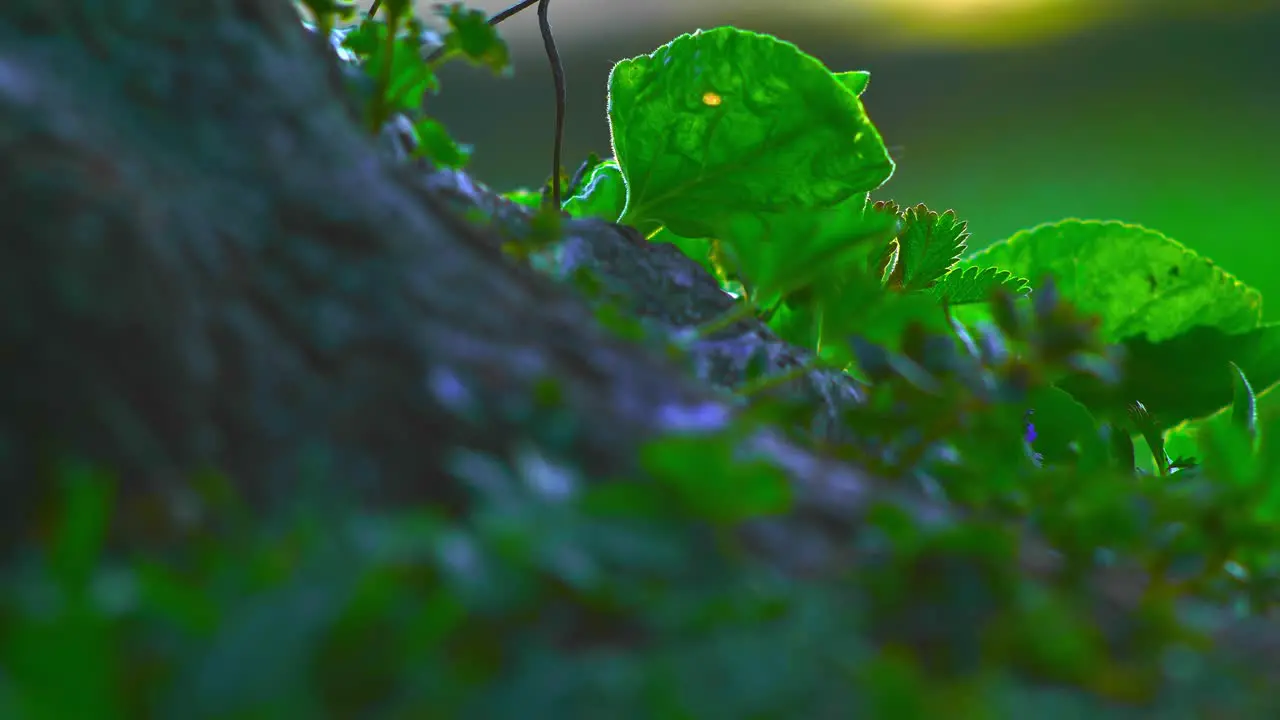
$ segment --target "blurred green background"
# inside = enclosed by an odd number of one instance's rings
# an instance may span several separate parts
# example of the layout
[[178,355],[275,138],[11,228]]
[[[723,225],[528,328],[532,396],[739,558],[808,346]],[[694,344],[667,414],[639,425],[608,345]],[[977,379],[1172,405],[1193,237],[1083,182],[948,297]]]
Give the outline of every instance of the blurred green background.
[[[1280,3],[1219,0],[791,0],[552,0],[551,19],[568,73],[570,113],[564,162],[572,169],[591,151],[610,155],[605,108],[607,75],[614,61],[651,51],[679,33],[729,24],[773,34],[796,43],[835,70],[869,69],[873,80],[863,99],[898,164],[898,172],[875,197],[953,209],[970,222],[974,249],[1040,222],[1076,217],[1125,220],[1155,228],[1202,252],[1273,300],[1263,309],[1268,319],[1280,319],[1280,223],[1276,220],[1280,179]],[[459,139],[477,147],[471,170],[496,189],[540,185],[549,172],[554,92],[532,9],[501,25],[514,53],[515,73],[502,80],[457,64],[444,70],[443,91],[429,107]],[[506,0],[477,0],[467,4],[494,13],[507,6]]]

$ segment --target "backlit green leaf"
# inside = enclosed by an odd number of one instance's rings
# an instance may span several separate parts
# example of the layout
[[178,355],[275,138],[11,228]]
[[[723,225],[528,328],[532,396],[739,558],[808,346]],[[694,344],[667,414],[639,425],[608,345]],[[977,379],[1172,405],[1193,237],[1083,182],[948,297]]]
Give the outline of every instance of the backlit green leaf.
[[1187,247],[1155,231],[1120,222],[1068,220],[1021,232],[967,259],[965,265],[995,266],[1035,282],[1046,273],[1053,276],[1062,295],[1082,311],[1101,315],[1103,336],[1111,342],[1141,335],[1154,342],[1175,338],[1195,326],[1207,325],[1227,333],[1242,333],[1256,327],[1261,319],[1261,295]]
[[988,301],[997,288],[1003,287],[1017,296],[1025,296],[1031,292],[1029,281],[1000,268],[971,266],[957,269],[947,273],[929,288],[927,292],[938,300],[953,305],[984,303]]
[[[898,217],[874,208],[862,194],[833,207],[808,211],[782,212],[757,216],[764,224],[744,228],[733,236],[735,241],[723,243],[729,272],[742,280],[759,307],[769,307],[784,295],[825,281],[839,285],[855,274],[868,274],[868,257],[879,254],[879,249],[893,236],[898,226]],[[761,227],[768,228],[769,232],[761,232]]]
[[423,118],[414,125],[414,131],[418,140],[416,154],[428,158],[437,166],[456,169],[464,167],[470,159],[473,149],[470,145],[459,143],[451,137],[442,123],[432,118]]
[[831,206],[882,185],[895,168],[879,135],[856,96],[817,60],[789,43],[754,32],[724,27],[681,36],[650,54],[619,62],[609,78],[609,113],[615,154],[627,184],[627,204],[622,221],[646,231],[663,224],[680,236],[729,239],[744,228],[761,222],[760,214],[790,213]]
[[903,228],[897,237],[900,249],[897,270],[902,288],[909,290],[925,289],[951,269],[965,251],[968,234],[966,230],[967,224],[959,219],[953,210],[940,214],[920,204],[903,211]]

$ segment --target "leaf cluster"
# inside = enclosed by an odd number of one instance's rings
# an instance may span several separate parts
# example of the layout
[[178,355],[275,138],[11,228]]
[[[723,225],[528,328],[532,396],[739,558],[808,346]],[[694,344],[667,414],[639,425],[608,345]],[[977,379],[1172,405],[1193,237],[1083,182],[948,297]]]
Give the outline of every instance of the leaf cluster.
[[435,16],[444,22],[443,32],[432,30],[414,14],[411,1],[395,0],[379,4],[381,14],[369,13],[357,23],[337,29],[337,23],[349,22],[355,16],[355,6],[332,0],[306,0],[302,3],[310,16],[306,26],[336,41],[346,60],[359,68],[367,81],[366,125],[375,136],[392,117],[404,114],[410,121],[416,153],[440,167],[460,169],[466,165],[474,149],[453,139],[441,122],[425,113],[426,96],[440,92],[437,69],[445,61],[462,59],[502,75],[510,71],[510,51],[483,11],[467,8],[460,2],[436,5]]

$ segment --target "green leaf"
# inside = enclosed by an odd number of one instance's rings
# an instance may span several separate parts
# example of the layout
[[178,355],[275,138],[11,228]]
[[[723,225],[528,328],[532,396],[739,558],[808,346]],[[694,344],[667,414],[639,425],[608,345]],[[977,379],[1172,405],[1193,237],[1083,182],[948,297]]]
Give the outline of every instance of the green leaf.
[[1025,279],[1014,275],[1008,271],[993,267],[984,268],[973,266],[953,270],[942,276],[938,281],[928,288],[927,293],[939,301],[954,305],[986,303],[997,289],[1003,287],[1016,296],[1026,296],[1031,292],[1030,283]]
[[385,38],[387,30],[385,24],[374,20],[365,20],[345,34],[342,39],[342,46],[353,53],[360,59],[366,61],[371,54],[375,53]]
[[[1168,430],[1166,434],[1166,448],[1171,457],[1194,458],[1204,457],[1197,438],[1207,425],[1234,425],[1234,401],[1231,405],[1209,416],[1182,422]],[[1264,431],[1268,416],[1280,419],[1280,385],[1273,385],[1268,389],[1255,393],[1255,407],[1259,421],[1257,426],[1264,450],[1270,445],[1277,445],[1274,438],[1269,444]]]
[[682,237],[734,239],[737,233],[769,234],[759,215],[801,212],[834,205],[882,185],[895,167],[859,99],[818,61],[789,43],[759,33],[725,27],[681,36],[651,53],[617,63],[609,77],[609,114],[615,155],[627,183],[627,202],[622,221],[647,233],[663,224]]
[[1060,385],[1100,416],[1114,417],[1135,400],[1144,403],[1160,428],[1170,428],[1185,420],[1205,417],[1233,403],[1234,392],[1226,373],[1232,362],[1259,387],[1268,387],[1280,381],[1280,324],[1268,324],[1243,333],[1229,334],[1213,327],[1196,327],[1175,338],[1154,343],[1142,338],[1133,338],[1123,343],[1125,355],[1121,382],[1115,386],[1106,386],[1082,376],[1065,377]]
[[436,12],[446,19],[450,28],[444,39],[446,52],[458,54],[475,64],[489,68],[493,73],[504,73],[510,69],[510,56],[508,46],[498,34],[495,26],[490,24],[484,11],[464,8],[463,3],[456,2],[437,7]]
[[903,228],[897,237],[900,248],[897,270],[902,288],[909,290],[921,290],[927,288],[951,269],[964,253],[968,236],[966,230],[967,224],[959,219],[954,212],[949,210],[942,214],[929,210],[924,204],[919,204],[902,212]]
[[621,214],[626,201],[626,188],[619,166],[615,160],[608,160],[595,166],[579,191],[563,202],[563,209],[574,217],[597,217],[610,222],[617,222]]
[[847,71],[843,72],[834,73],[835,78],[840,81],[843,86],[856,95],[862,95],[868,86],[870,77],[870,73],[865,71]]
[[415,116],[419,113],[427,93],[438,91],[439,85],[434,69],[422,58],[419,40],[412,33],[399,31],[388,49],[388,24],[375,20],[366,19],[344,37],[343,45],[354,53],[361,62],[361,68],[374,83],[382,96],[367,109],[371,116],[377,114],[376,128],[394,113],[403,112]]
[[1256,437],[1258,418],[1256,397],[1253,389],[1245,374],[1236,363],[1229,363],[1232,371],[1233,387],[1232,421],[1252,438]]
[[432,118],[423,118],[413,125],[418,141],[418,146],[415,154],[430,160],[439,167],[461,169],[469,162],[473,151],[472,146],[459,143],[452,138],[442,123]]
[[518,189],[503,193],[502,197],[518,205],[530,208],[537,209],[541,207],[542,203],[542,194],[538,191],[533,190],[526,188],[518,188]]
[[1261,294],[1174,240],[1139,226],[1110,221],[1068,220],[1020,232],[967,259],[965,265],[995,266],[1034,281],[1046,274],[1054,276],[1061,294],[1083,312],[1101,315],[1103,339],[1114,341],[1143,335],[1153,343],[1177,337],[1196,326],[1209,326],[1230,334],[1249,331],[1261,322]]
[[[1224,424],[1212,423],[1201,427],[1196,434],[1196,442],[1202,453],[1202,467],[1207,475],[1216,481],[1240,487],[1254,486],[1260,479],[1260,464],[1250,437],[1238,426],[1233,423]],[[1268,511],[1274,513],[1279,507],[1273,507]]]
[[895,215],[877,210],[863,194],[830,208],[758,215],[770,232],[764,233],[756,229],[745,229],[730,242],[722,242],[724,273],[741,281],[758,307],[770,307],[788,294],[806,288],[839,288],[855,276],[869,275],[870,260],[897,231],[899,220]]

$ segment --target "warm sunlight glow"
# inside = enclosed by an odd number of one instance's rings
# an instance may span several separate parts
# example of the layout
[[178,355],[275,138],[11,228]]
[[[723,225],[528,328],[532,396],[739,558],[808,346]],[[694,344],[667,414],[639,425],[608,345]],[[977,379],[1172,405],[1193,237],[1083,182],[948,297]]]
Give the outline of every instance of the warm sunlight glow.
[[988,48],[1029,43],[1074,32],[1080,29],[1121,16],[1131,11],[1130,4],[1113,0],[829,0],[796,6],[808,9],[813,18],[827,23],[846,9],[850,17],[858,17],[860,22],[878,24],[885,29],[876,35],[879,41],[890,46],[914,46]]
[[1012,11],[1017,12],[1034,12],[1048,6],[1064,4],[1056,0],[871,0],[868,5],[879,5],[889,8],[952,16],[972,16],[990,13],[1007,14]]

